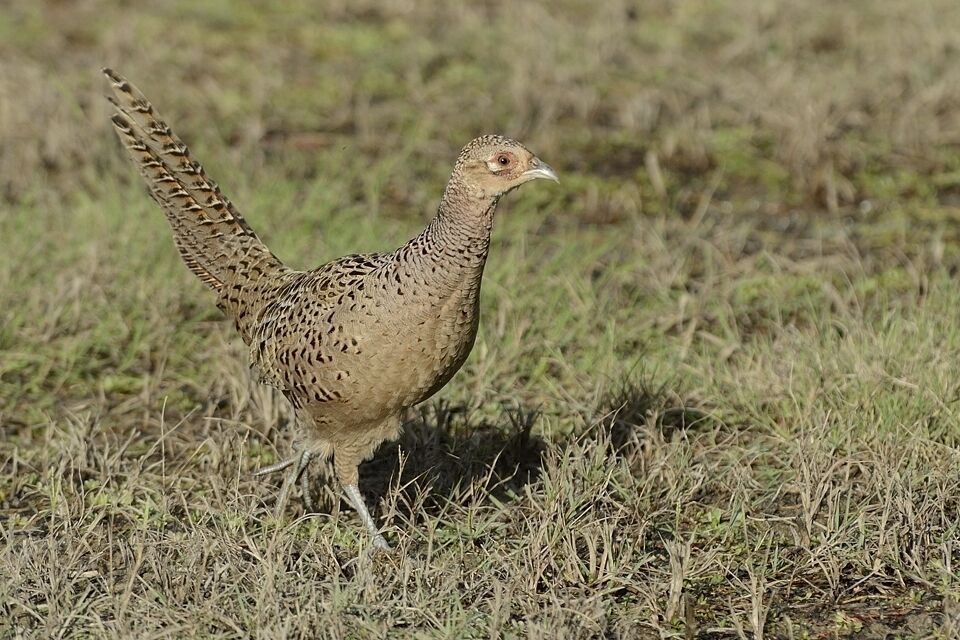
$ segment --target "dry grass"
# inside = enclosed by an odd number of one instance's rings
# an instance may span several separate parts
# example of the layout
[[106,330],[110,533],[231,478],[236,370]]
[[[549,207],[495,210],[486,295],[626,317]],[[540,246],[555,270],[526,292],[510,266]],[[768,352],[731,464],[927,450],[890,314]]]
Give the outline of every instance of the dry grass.
[[[882,637],[953,638],[960,632],[960,413],[957,222],[960,218],[960,6],[954,0],[790,3],[771,0],[507,3],[336,2],[242,9],[230,2],[170,2],[144,12],[137,3],[80,1],[6,4],[0,11],[0,415],[0,635],[4,637]],[[108,63],[141,84],[279,256],[306,267],[343,253],[394,246],[421,227],[436,203],[457,147],[477,133],[496,131],[520,137],[562,173],[559,188],[531,189],[502,203],[484,289],[482,330],[467,366],[437,398],[409,416],[404,437],[362,468],[362,482],[398,551],[387,558],[356,558],[365,537],[321,473],[315,482],[319,515],[291,503],[281,521],[271,516],[279,480],[255,481],[251,471],[286,454],[286,403],[249,379],[241,344],[176,257],[162,217],[143,193],[108,129],[98,68]]]

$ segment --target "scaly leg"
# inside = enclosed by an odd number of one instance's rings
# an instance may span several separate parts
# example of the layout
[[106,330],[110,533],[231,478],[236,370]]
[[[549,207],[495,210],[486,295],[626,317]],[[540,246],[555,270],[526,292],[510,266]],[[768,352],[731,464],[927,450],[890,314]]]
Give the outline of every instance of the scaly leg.
[[359,464],[375,450],[377,444],[396,435],[400,427],[399,416],[391,416],[378,425],[367,425],[362,430],[355,425],[353,439],[332,444],[333,466],[338,481],[344,492],[347,501],[358,514],[371,540],[369,551],[389,550],[390,546],[380,532],[369,512],[358,487],[359,481]]
[[385,550],[391,549],[388,544],[377,528],[368,510],[356,484],[348,484],[343,487],[347,500],[358,513],[367,531],[371,537],[374,548]]
[[306,513],[315,513],[316,509],[310,489],[310,475],[306,472],[307,468],[314,457],[314,454],[305,450],[301,457],[300,466],[296,475],[299,479],[303,502]]

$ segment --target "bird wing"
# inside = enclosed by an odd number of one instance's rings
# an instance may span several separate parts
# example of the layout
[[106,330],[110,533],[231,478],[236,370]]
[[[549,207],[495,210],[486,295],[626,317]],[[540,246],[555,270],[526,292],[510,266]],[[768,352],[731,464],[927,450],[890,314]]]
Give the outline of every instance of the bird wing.
[[390,254],[373,253],[348,255],[309,271],[297,273],[271,295],[270,301],[264,305],[255,323],[250,342],[252,365],[259,371],[261,381],[283,390],[295,389],[305,383],[305,378],[328,361],[337,322],[338,312],[347,311],[356,303],[359,291],[363,290],[365,278],[388,262]]

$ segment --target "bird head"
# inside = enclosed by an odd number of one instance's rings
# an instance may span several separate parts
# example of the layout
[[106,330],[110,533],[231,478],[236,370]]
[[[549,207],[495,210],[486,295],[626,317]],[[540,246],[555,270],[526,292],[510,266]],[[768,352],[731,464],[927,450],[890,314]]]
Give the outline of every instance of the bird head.
[[544,178],[559,182],[557,175],[551,167],[537,157],[519,142],[505,137],[494,135],[487,135],[475,139],[466,145],[460,153],[455,171],[461,182],[474,197],[487,198],[496,198],[525,183],[538,178]]

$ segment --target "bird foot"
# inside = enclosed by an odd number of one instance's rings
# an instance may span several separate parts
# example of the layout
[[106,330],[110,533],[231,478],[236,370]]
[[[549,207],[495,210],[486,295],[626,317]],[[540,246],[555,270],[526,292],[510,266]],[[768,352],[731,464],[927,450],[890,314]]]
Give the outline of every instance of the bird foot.
[[294,470],[285,477],[275,507],[275,516],[279,519],[283,512],[292,486],[299,481],[301,486],[302,498],[306,512],[310,513],[315,511],[309,485],[309,475],[306,471],[313,457],[312,453],[307,450],[303,450],[293,457],[269,466],[262,468],[255,472],[254,476],[258,477],[282,471],[296,464]]

